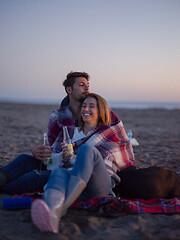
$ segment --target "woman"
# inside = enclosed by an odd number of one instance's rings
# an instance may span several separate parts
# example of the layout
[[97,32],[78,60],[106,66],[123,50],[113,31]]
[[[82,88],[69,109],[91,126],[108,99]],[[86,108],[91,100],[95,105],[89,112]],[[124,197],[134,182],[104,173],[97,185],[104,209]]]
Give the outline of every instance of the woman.
[[59,221],[61,216],[65,213],[68,207],[78,198],[85,200],[96,196],[108,196],[116,182],[121,182],[116,172],[124,168],[134,164],[134,156],[132,147],[124,129],[122,122],[112,126],[109,125],[111,124],[108,105],[105,100],[97,94],[89,94],[84,101],[81,108],[80,133],[86,135],[83,139],[76,141],[74,148],[75,153],[77,153],[75,164],[71,170],[60,168],[55,169],[52,173],[45,188],[44,200],[39,199],[33,202],[31,212],[32,221],[40,230],[44,232],[48,231],[56,233],[58,232]]

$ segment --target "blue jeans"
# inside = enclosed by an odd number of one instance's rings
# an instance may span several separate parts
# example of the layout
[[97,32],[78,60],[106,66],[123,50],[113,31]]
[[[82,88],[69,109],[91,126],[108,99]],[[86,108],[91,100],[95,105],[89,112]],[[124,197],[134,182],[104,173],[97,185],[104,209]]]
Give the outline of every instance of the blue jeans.
[[[23,154],[21,155],[20,155],[7,165],[1,168],[1,171],[5,174],[7,178],[7,182],[5,185],[1,187],[0,191],[9,194],[16,194],[27,193],[36,191],[41,190],[43,190],[44,185],[46,184],[51,173],[51,171],[47,170],[46,171],[46,167],[43,163],[32,156],[24,154]],[[36,171],[34,170],[41,170],[41,174],[40,174]]]
[[85,181],[87,185],[85,189],[82,193],[79,198],[85,200],[93,197],[108,196],[113,186],[114,182],[108,172],[107,168],[101,155],[99,151],[94,147],[84,144],[79,149],[77,154],[76,161],[72,170],[58,168],[53,171],[45,188],[54,188],[60,191],[65,194],[68,184],[68,178],[72,175],[76,176]]

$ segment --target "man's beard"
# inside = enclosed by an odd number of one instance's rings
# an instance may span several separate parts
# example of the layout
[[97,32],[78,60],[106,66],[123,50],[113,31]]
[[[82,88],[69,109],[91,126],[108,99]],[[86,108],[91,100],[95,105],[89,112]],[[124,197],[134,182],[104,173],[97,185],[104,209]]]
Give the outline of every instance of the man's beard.
[[84,100],[89,93],[90,92],[86,92],[82,94],[80,99],[81,101]]

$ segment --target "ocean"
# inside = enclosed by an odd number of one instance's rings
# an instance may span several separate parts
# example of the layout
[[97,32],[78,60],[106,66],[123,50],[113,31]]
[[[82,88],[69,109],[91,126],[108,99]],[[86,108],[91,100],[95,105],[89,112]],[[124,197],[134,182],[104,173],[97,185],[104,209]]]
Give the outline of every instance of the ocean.
[[[132,109],[137,109],[141,110],[150,109],[165,109],[169,110],[180,109],[180,102],[147,102],[125,101],[107,101],[110,107],[113,108]],[[19,99],[9,98],[0,98],[0,102],[18,103],[33,104],[41,104],[60,105],[61,98],[60,100],[56,99],[25,99],[17,98]]]
[[131,102],[113,101],[109,101],[108,103],[111,108],[115,108],[132,109],[139,109],[143,110],[148,109],[164,109],[169,110],[180,109],[180,103],[176,102],[171,103],[165,102]]

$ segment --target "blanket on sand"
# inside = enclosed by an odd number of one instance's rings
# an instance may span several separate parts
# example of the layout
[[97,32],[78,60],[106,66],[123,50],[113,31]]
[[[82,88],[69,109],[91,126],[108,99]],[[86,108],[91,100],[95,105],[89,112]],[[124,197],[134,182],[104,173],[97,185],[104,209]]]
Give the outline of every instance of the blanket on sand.
[[[111,197],[95,197],[86,201],[78,200],[75,201],[71,207],[72,208],[88,210],[93,212],[97,212],[99,214],[103,216],[110,217],[116,217],[127,214],[142,213],[162,213],[167,214],[180,213],[180,198],[165,199],[159,198],[161,199],[151,199],[147,200],[139,199],[129,200],[121,198]],[[28,208],[32,207],[31,206],[32,201],[36,200],[36,198],[38,198],[42,197],[42,195],[36,194],[25,194],[23,195],[14,195],[13,198],[15,199],[20,198],[24,198],[24,200],[28,199],[29,205],[26,204],[24,208]],[[16,209],[21,208],[23,208],[22,206],[17,206]],[[29,201],[29,198],[31,198],[31,201]],[[10,209],[12,209],[11,206]]]
[[147,200],[139,199],[129,200],[121,198],[105,197],[94,197],[96,198],[92,198],[87,201],[76,200],[72,207],[82,209],[87,209],[91,211],[96,211],[100,214],[104,216],[111,217],[117,217],[121,215],[127,214],[142,213],[167,213],[165,214],[179,213],[180,211],[180,198],[166,199],[151,199]]

